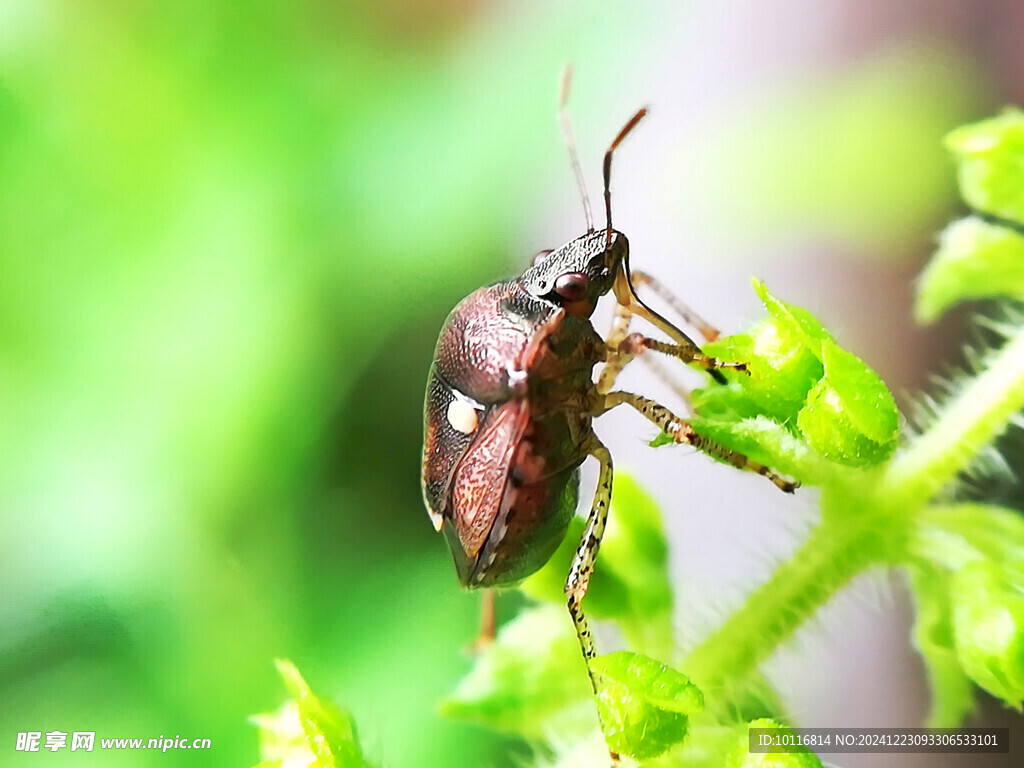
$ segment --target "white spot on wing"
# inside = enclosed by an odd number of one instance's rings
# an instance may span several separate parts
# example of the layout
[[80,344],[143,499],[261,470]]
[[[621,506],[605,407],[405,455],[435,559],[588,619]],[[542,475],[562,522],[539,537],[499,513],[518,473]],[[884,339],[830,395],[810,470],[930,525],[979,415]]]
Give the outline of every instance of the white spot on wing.
[[484,411],[484,406],[456,389],[450,388],[453,399],[449,404],[447,411],[447,419],[453,428],[463,434],[473,434],[478,427],[479,423],[478,411]]
[[447,410],[447,418],[451,426],[457,431],[463,434],[471,434],[475,432],[479,424],[479,420],[476,409],[469,403],[457,397],[455,397],[450,403]]

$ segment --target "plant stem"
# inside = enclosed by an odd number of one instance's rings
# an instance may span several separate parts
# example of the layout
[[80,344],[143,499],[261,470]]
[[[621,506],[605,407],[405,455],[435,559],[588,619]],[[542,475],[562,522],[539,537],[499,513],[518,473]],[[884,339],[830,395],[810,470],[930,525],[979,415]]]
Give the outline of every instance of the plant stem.
[[854,515],[826,515],[801,548],[773,574],[769,581],[752,594],[741,608],[689,655],[681,668],[707,693],[716,688],[745,680],[800,625],[852,578],[869,565],[882,559],[879,543],[886,516],[866,504]]
[[1004,430],[1010,418],[1024,407],[1024,329],[987,358],[985,368],[966,380],[963,388],[945,404],[939,419],[891,462],[881,484],[862,476],[842,489],[838,486],[823,488],[823,519],[802,547],[724,624],[692,652],[682,668],[706,691],[743,680],[810,616],[852,578],[869,565],[885,560],[888,549],[900,538],[913,516]]
[[892,460],[883,484],[883,494],[907,509],[915,509],[931,500],[940,489],[954,479],[976,456],[979,452],[1004,430],[1010,418],[1024,407],[1024,329],[1020,329],[999,350],[989,354],[982,370],[965,379],[964,387],[947,401],[942,408],[940,418]]

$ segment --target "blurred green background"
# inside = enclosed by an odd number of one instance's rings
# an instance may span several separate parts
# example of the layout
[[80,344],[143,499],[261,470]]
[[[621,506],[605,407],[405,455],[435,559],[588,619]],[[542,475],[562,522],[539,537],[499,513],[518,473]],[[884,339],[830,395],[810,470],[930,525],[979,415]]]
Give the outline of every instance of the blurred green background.
[[[476,633],[477,599],[458,590],[446,549],[426,520],[418,482],[423,383],[445,312],[473,288],[522,268],[536,252],[582,232],[582,215],[553,114],[562,64],[577,66],[573,110],[585,171],[595,185],[600,153],[628,115],[647,102],[655,108],[616,170],[618,225],[662,263],[743,296],[739,309],[715,313],[736,326],[756,305],[744,279],[721,278],[718,253],[741,275],[755,270],[816,311],[858,302],[830,299],[821,286],[869,272],[902,296],[952,202],[953,179],[939,142],[945,130],[1014,96],[1013,4],[911,3],[891,14],[886,3],[731,3],[361,2],[0,0],[0,763],[246,766],[259,759],[251,714],[276,708],[285,696],[271,659],[291,657],[313,686],[354,711],[368,753],[385,766],[512,765],[525,747],[437,717],[434,707],[469,665],[461,650]],[[207,752],[27,755],[13,751],[17,731],[95,731],[98,737],[211,737]],[[885,377],[913,384],[919,365],[847,316],[853,334],[875,342]],[[679,231],[703,230],[700,266],[684,262]]]

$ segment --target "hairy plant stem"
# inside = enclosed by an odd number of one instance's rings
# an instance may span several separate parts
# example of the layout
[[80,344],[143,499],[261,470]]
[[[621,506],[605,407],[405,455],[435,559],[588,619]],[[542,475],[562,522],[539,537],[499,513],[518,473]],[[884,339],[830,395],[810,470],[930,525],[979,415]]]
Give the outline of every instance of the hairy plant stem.
[[770,579],[750,596],[742,607],[690,654],[681,667],[712,699],[714,689],[741,683],[809,617],[857,574],[870,565],[883,559],[885,549],[879,546],[887,518],[868,507],[861,507],[852,517],[826,514],[801,548],[773,574]]
[[973,461],[977,454],[1005,429],[1011,417],[1024,407],[1024,329],[1019,329],[1001,348],[986,357],[984,369],[964,380],[964,385],[942,407],[940,417],[890,463],[883,485],[883,493],[909,509],[915,509],[931,500],[941,488],[951,481]]
[[965,381],[965,386],[945,404],[938,420],[893,459],[880,482],[874,473],[852,470],[845,474],[846,487],[823,488],[821,521],[801,548],[730,618],[689,655],[682,667],[706,693],[743,681],[809,617],[851,579],[870,565],[887,561],[890,552],[897,550],[920,509],[961,472],[985,446],[1003,431],[1012,415],[1024,408],[1024,329],[988,358],[984,369]]

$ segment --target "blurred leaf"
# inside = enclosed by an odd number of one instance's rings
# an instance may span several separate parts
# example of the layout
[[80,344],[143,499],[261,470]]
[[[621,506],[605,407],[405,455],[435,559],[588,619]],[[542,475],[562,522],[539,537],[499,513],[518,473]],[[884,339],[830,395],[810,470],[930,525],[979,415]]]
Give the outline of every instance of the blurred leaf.
[[653,499],[644,492],[630,475],[620,471],[615,478],[610,518],[595,569],[611,573],[624,588],[621,601],[612,617],[616,619],[633,648],[660,657],[668,657],[674,650],[672,626],[673,593],[668,570],[668,547],[660,511]]
[[918,282],[914,317],[921,323],[933,322],[953,305],[966,300],[1001,297],[1024,298],[1024,235],[1009,228],[985,221],[977,217],[969,217],[950,224],[942,233],[938,249],[926,266]]
[[1024,187],[1020,182],[1024,167],[1024,113],[1017,109],[1007,109],[999,116],[958,128],[947,136],[946,145],[957,160],[961,195],[971,207],[1024,225]]
[[923,562],[909,569],[910,581],[916,609],[912,638],[914,643],[924,662],[932,694],[927,723],[929,727],[958,727],[973,707],[974,701],[971,683],[963,670],[954,646],[951,609],[949,601],[949,574]]
[[319,768],[318,758],[312,750],[301,722],[297,702],[288,700],[278,711],[253,716],[249,720],[259,728],[259,737],[261,762],[253,768]]
[[980,686],[1019,711],[1024,701],[1024,569],[979,560],[953,573],[950,597],[953,607],[953,635],[957,656],[965,672]]
[[713,703],[709,702],[708,709],[714,712],[716,716],[721,717],[721,713],[728,713],[728,717],[734,720],[746,722],[753,719],[767,717],[785,720],[786,709],[777,690],[763,673],[757,672],[751,674],[741,683],[722,691]]
[[589,680],[576,635],[565,608],[545,605],[524,610],[501,629],[492,644],[479,653],[471,670],[450,696],[441,703],[441,711],[445,716],[474,722],[504,732],[535,740],[556,732],[563,739],[573,739],[596,729],[597,722]]
[[934,694],[929,726],[958,726],[974,704],[969,678],[1009,703],[1019,705],[1024,682],[1024,577],[1024,521],[1016,511],[983,504],[967,503],[926,508],[917,519],[915,534],[909,543],[910,553],[917,561],[910,569],[911,585],[917,607],[914,635],[915,643],[924,658]]
[[658,757],[646,759],[642,763],[643,768],[678,768],[683,765],[687,768],[723,768],[723,762],[732,749],[741,729],[746,734],[746,723],[722,725],[707,717],[706,714],[690,718],[685,739]]
[[293,701],[286,704],[276,713],[253,718],[260,728],[262,766],[274,765],[284,768],[307,766],[311,768],[371,768],[362,755],[351,716],[331,702],[315,695],[292,663],[286,660],[277,660],[278,671],[293,697]]
[[926,508],[918,518],[915,536],[911,544],[915,554],[954,572],[973,562],[988,560],[997,564],[1018,567],[1024,566],[1024,519],[1017,510],[980,503],[963,503],[952,505],[937,505]]
[[655,660],[635,653],[620,651],[595,658],[591,663],[597,682],[597,704],[608,745],[613,751],[640,759],[656,757],[684,739],[689,716],[703,710],[703,695],[682,673]]
[[[564,608],[566,604],[565,585],[573,560],[584,534],[586,523],[582,516],[577,515],[571,522],[565,537],[554,554],[542,568],[519,584],[518,588],[526,595],[536,600],[556,604]],[[584,609],[589,617],[601,619],[613,619],[628,611],[628,587],[616,571],[605,565],[603,555],[599,552],[584,603]],[[609,528],[613,524],[609,515]]]
[[798,747],[787,747],[785,752],[751,752],[749,748],[749,731],[756,728],[776,730],[783,734],[790,733],[785,726],[769,718],[761,718],[750,722],[748,726],[743,727],[737,736],[724,764],[724,768],[822,768],[821,760],[809,749]]
[[538,767],[549,768],[604,768],[609,762],[609,747],[596,727],[591,735],[570,745],[561,743],[557,745],[555,760],[551,763],[539,760],[537,761]]

